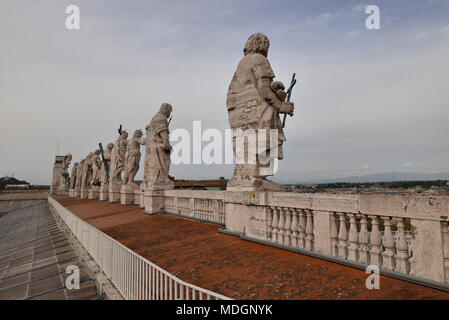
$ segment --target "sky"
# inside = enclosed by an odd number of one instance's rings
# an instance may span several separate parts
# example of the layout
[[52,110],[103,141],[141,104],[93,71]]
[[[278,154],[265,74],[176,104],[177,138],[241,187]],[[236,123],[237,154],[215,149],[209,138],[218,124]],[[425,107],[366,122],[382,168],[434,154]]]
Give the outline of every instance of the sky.
[[[231,0],[226,1],[204,0],[161,1],[135,0],[52,0],[1,0],[0,6],[0,127],[3,132],[0,139],[0,176],[13,174],[34,184],[50,184],[55,154],[73,154],[72,164],[97,149],[100,141],[103,145],[116,140],[120,123],[131,134],[137,129],[144,129],[163,102],[172,103],[174,111],[170,129],[182,128],[192,131],[192,121],[201,121],[202,129],[214,128],[222,131],[229,127],[226,105],[226,93],[248,37],[255,32],[262,32],[270,38],[269,59],[277,80],[289,84],[292,73],[296,72],[298,80],[291,99],[295,104],[295,115],[286,119],[284,157],[273,180],[283,183],[393,171],[428,172],[449,172],[449,0],[336,1],[332,0],[299,1]],[[233,165],[172,165],[170,174],[179,179],[207,179],[233,176]],[[370,30],[365,27],[365,6],[373,4],[380,8],[380,30]],[[73,4],[80,8],[80,30],[68,30],[65,26],[67,6]],[[142,165],[136,178],[142,178]]]

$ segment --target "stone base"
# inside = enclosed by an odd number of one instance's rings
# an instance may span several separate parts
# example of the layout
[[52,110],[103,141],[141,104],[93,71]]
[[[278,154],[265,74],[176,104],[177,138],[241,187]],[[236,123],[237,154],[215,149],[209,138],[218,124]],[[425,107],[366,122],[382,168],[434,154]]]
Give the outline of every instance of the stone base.
[[69,194],[68,192],[69,197],[70,197],[74,198],[75,196],[75,189],[69,189]]
[[99,199],[99,193],[100,187],[98,186],[93,186],[90,190],[89,188],[88,194],[88,198],[94,200]]
[[145,207],[144,202],[145,194],[144,190],[140,190],[140,199],[139,206],[140,208],[144,208]]
[[81,195],[80,189],[76,188],[74,190],[74,198],[80,198],[80,193]]
[[82,188],[80,192],[80,198],[83,199],[88,199],[88,195],[89,189],[86,188]]
[[111,181],[109,184],[109,197],[108,201],[112,203],[113,202],[120,202],[120,197],[121,197],[120,193],[121,189],[121,181],[119,180],[115,181]]
[[236,164],[234,171],[234,176],[228,181],[226,190],[229,191],[239,192],[244,191],[258,191],[262,192],[266,191],[277,192],[284,192],[285,190],[284,186],[269,180],[265,179],[266,175],[261,175],[260,173],[264,167],[259,164]]
[[226,203],[226,230],[249,237],[260,240],[267,241],[269,232],[267,227],[268,207],[233,203]]
[[135,184],[126,184],[128,185],[123,185],[121,186],[120,197],[120,201],[122,205],[130,204],[134,204],[135,192],[135,190],[138,190],[139,186]]
[[109,197],[109,185],[107,184],[100,186],[99,196],[99,200],[102,201],[108,201]]
[[148,214],[152,214],[163,213],[164,205],[164,194],[165,194],[164,190],[146,190],[144,193],[144,212]]
[[143,199],[142,194],[143,192],[139,189],[138,189],[134,191],[134,204],[140,207],[142,207],[143,202],[141,202]]

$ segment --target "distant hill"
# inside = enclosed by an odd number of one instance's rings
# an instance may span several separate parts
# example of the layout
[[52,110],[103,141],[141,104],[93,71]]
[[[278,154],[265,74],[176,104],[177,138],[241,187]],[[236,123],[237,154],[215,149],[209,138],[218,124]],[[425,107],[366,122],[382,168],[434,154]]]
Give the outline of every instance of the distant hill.
[[5,186],[8,185],[14,185],[25,184],[29,184],[29,183],[25,181],[19,180],[13,177],[9,177],[5,176],[5,177],[0,178],[0,189],[5,189]]
[[428,174],[428,173],[402,172],[387,172],[385,173],[377,173],[360,176],[354,176],[344,177],[332,179],[317,179],[305,182],[308,183],[330,183],[337,182],[335,183],[347,182],[351,183],[362,182],[381,182],[404,181],[417,181],[440,180],[449,180],[449,173],[444,172]]

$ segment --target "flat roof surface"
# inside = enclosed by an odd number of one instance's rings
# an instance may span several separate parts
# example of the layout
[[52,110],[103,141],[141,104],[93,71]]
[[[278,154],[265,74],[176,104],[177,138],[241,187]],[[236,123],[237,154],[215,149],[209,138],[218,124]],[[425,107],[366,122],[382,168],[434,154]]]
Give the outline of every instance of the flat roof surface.
[[124,205],[93,200],[83,200],[66,197],[54,197],[65,207],[89,223],[162,268],[187,282],[235,299],[369,299],[449,299],[449,293],[381,275],[379,290],[368,290],[365,286],[365,281],[368,275],[364,271],[324,260],[265,245],[243,240],[238,237],[219,233],[220,226],[168,214],[148,215],[143,213],[141,209],[133,205]]
[[[70,300],[85,300],[98,298],[95,286],[76,252],[68,241],[65,235],[58,226],[46,202],[37,205],[19,209],[3,214],[0,218],[0,300],[27,299]],[[70,274],[64,273],[69,265],[77,266],[80,271],[80,289],[68,290],[65,285],[65,280]]]

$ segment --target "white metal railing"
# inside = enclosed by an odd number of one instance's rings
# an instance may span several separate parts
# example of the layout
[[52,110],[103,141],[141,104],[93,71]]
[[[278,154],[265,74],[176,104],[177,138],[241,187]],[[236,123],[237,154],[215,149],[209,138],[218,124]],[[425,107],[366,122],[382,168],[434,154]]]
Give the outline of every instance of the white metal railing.
[[64,222],[82,245],[99,266],[104,274],[108,277],[125,299],[142,300],[230,300],[230,298],[196,286],[186,283],[128,248],[81,219],[68,210],[49,196],[48,201],[53,210]]

